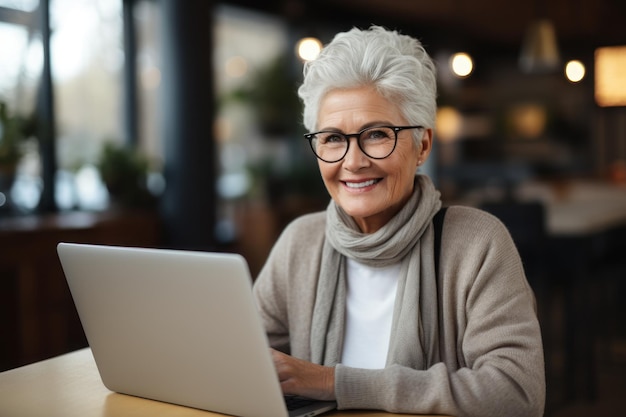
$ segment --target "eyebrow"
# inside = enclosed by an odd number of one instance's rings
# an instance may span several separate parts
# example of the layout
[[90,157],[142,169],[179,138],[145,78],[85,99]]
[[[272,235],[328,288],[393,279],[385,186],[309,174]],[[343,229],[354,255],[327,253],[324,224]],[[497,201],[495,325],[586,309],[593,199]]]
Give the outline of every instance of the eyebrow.
[[[372,127],[389,126],[394,126],[394,124],[389,121],[371,121],[361,126],[357,131],[358,132]],[[326,127],[319,130],[320,132],[329,131],[327,132],[347,133],[342,130],[334,127]]]

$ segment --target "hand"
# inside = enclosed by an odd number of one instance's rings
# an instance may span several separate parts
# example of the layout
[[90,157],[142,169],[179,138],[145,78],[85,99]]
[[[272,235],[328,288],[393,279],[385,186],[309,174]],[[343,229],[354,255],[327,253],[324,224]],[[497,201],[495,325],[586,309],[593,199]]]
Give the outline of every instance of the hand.
[[277,371],[282,390],[284,394],[293,395],[297,395],[320,400],[335,400],[334,383],[334,367],[330,367],[314,364],[310,362],[295,358],[273,349],[271,349],[274,364]]

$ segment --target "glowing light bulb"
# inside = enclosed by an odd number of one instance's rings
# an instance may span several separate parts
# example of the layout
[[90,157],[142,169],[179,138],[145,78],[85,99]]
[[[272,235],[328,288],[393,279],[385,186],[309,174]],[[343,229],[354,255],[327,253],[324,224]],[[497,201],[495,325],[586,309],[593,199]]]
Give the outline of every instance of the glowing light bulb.
[[584,77],[586,72],[585,67],[581,61],[575,60],[570,60],[566,65],[565,70],[565,74],[568,80],[574,83],[581,81]]
[[474,65],[471,57],[469,54],[462,52],[453,55],[450,62],[451,68],[454,74],[459,77],[463,78],[469,76],[473,70]]
[[302,39],[298,41],[296,48],[298,57],[304,61],[311,61],[316,59],[321,51],[322,47],[321,41],[316,38],[308,37]]

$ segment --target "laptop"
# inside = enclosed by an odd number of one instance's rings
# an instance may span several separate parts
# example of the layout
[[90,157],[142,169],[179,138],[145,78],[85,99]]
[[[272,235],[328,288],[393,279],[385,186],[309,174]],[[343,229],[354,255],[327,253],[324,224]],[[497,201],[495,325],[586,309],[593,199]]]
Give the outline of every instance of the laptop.
[[266,336],[252,296],[250,273],[245,259],[241,255],[232,254],[60,243],[57,249],[66,279],[103,383],[111,391],[235,416],[256,417],[284,417],[313,416],[336,408],[336,402],[313,401],[302,408],[288,411],[271,357]]

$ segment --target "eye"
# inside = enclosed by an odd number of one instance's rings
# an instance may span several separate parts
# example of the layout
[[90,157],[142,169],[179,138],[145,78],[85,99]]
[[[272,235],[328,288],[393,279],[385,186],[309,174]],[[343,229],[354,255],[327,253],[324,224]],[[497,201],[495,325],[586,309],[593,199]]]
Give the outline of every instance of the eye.
[[373,128],[363,132],[362,137],[365,139],[370,140],[374,140],[387,139],[391,138],[392,132],[390,129],[386,128]]
[[342,135],[337,133],[331,132],[323,132],[325,133],[318,134],[318,139],[320,144],[340,144],[345,142],[346,140],[345,136]]

